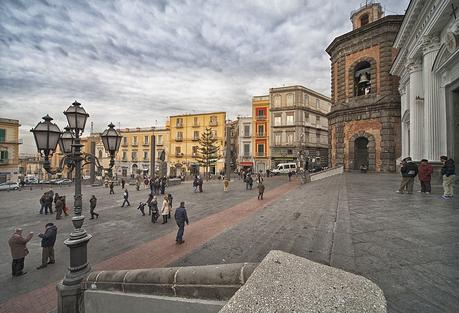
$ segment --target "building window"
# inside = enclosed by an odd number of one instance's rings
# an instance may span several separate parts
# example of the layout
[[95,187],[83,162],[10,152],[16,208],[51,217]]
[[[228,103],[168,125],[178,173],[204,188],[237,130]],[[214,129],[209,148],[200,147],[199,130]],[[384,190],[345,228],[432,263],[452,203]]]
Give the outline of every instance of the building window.
[[250,125],[248,124],[244,124],[244,131],[243,136],[246,137],[250,137]]
[[306,107],[309,103],[309,97],[306,93],[304,96],[304,103]]
[[3,163],[7,161],[8,159],[8,152],[7,150],[4,150],[0,151],[0,162]]
[[144,160],[148,160],[148,152],[146,151],[144,151],[143,158]]
[[183,132],[179,131],[178,133],[177,131],[177,135],[176,140],[183,140]]
[[320,116],[316,116],[316,125],[319,126],[320,126]]
[[290,113],[286,115],[286,119],[287,125],[293,125],[294,123],[294,114],[292,113]]
[[321,139],[320,133],[318,130],[316,133],[316,143],[320,143],[320,137]]
[[99,150],[98,153],[98,158],[101,159],[102,159],[103,155],[103,154],[102,150]]
[[257,130],[259,138],[260,137],[264,137],[265,133],[264,135],[264,125],[258,125]]
[[156,158],[159,159],[161,155],[164,150],[165,149],[157,149],[157,151]]
[[292,149],[288,149],[287,152],[288,155],[292,155],[293,154],[293,150]]
[[257,118],[262,119],[266,118],[265,117],[265,110],[263,109],[257,109],[256,114]]
[[199,124],[198,121],[198,117],[194,117],[193,121],[193,125],[196,126],[200,125]]
[[275,145],[280,145],[281,143],[281,133],[275,133],[274,137]]
[[369,23],[369,15],[367,14],[365,14],[361,16],[360,19],[360,25],[363,26]]
[[273,100],[274,107],[280,107],[281,105],[281,96],[279,95],[275,95],[274,98],[274,102]]
[[128,152],[124,151],[122,153],[122,160],[127,160],[127,153]]
[[287,94],[287,106],[289,107],[294,105],[294,95],[292,94]]
[[244,145],[244,149],[243,153],[244,157],[249,157],[250,155],[250,144],[246,143]]
[[128,138],[127,137],[123,137],[123,145],[128,145]]
[[133,160],[137,160],[137,152],[135,151],[134,150],[131,154],[132,161]]
[[193,134],[193,140],[199,140],[199,131],[194,131]]
[[212,139],[216,139],[217,137],[217,131],[215,130],[211,130],[211,137]]
[[309,112],[304,112],[304,120],[307,121],[308,121],[309,117]]
[[282,119],[281,115],[275,115],[274,118],[274,125],[277,126],[281,126],[282,124]]
[[293,144],[294,137],[294,133],[292,132],[287,132],[287,142],[289,145]]
[[149,136],[144,136],[144,144],[147,145],[149,144]]
[[176,127],[183,127],[183,119],[181,118],[177,118],[176,121]]
[[133,139],[133,145],[137,145],[137,136],[134,136]]
[[217,120],[217,116],[213,115],[211,115],[210,118],[210,125],[213,126],[217,126],[218,124]]
[[354,96],[360,96],[370,94],[371,90],[371,65],[368,61],[363,61],[358,63],[355,67],[354,72]]
[[163,143],[163,136],[162,135],[158,135],[157,138],[157,143],[158,145],[162,145]]
[[197,157],[198,155],[198,148],[200,147],[196,146],[193,146],[192,149],[192,157]]
[[257,155],[260,156],[264,156],[265,147],[264,144],[258,144],[257,147]]
[[318,99],[316,99],[316,109],[319,109],[320,107],[320,100]]
[[0,142],[5,142],[6,136],[6,130],[4,129],[0,129]]
[[181,148],[182,147],[179,146],[175,147],[175,151],[176,155],[180,155],[181,153]]

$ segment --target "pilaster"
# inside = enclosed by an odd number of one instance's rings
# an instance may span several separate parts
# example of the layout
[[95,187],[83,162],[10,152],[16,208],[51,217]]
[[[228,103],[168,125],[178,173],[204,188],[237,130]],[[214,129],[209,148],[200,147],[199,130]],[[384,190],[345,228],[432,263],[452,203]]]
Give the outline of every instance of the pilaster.
[[418,161],[422,158],[424,147],[423,128],[424,118],[423,99],[424,95],[423,80],[423,70],[421,58],[416,58],[409,61],[408,67],[410,75],[409,86],[410,90],[409,95],[409,101],[410,119],[409,128],[410,132],[409,149],[410,156],[415,160]]
[[425,99],[424,102],[424,157],[432,161],[439,160],[439,157],[443,154],[442,147],[443,146],[442,141],[446,141],[446,138],[441,136],[446,136],[440,131],[441,127],[441,124],[447,122],[441,120],[441,107],[439,103],[440,99],[440,79],[432,70],[432,68],[435,58],[440,47],[440,39],[436,36],[427,36],[423,38],[422,46],[423,54],[423,79]]

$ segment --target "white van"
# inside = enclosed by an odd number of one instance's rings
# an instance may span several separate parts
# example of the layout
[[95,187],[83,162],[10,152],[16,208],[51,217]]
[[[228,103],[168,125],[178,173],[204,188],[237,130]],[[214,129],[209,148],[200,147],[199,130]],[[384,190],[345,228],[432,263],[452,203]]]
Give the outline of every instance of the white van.
[[279,163],[276,168],[271,171],[274,175],[283,174],[287,174],[290,172],[296,173],[297,169],[297,167],[296,163]]

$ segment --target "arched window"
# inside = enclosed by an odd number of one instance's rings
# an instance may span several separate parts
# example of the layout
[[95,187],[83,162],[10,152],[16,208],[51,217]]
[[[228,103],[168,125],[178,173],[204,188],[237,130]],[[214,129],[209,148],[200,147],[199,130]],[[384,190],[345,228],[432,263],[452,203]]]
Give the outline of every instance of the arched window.
[[367,61],[362,61],[357,64],[354,69],[354,96],[358,96],[370,94],[371,90],[371,64]]
[[369,23],[369,15],[367,14],[363,14],[360,18],[360,22],[361,26],[363,26]]

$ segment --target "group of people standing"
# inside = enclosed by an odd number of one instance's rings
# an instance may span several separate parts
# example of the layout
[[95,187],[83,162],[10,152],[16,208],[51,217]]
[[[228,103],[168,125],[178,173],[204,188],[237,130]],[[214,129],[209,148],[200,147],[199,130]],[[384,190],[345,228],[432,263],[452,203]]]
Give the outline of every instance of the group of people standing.
[[65,196],[61,196],[57,193],[54,193],[53,190],[49,190],[42,195],[39,200],[41,208],[40,209],[39,214],[45,214],[45,215],[49,214],[53,214],[53,202],[55,208],[56,216],[56,220],[61,219],[63,212],[68,217],[68,209],[66,205]]
[[[12,276],[14,277],[23,275],[27,273],[24,270],[25,257],[29,254],[29,251],[26,244],[33,238],[33,232],[30,232],[27,236],[23,237],[23,230],[20,228],[16,228],[15,231],[8,241],[12,258]],[[50,264],[55,264],[54,247],[57,235],[57,227],[52,223],[47,223],[45,226],[45,231],[37,236],[41,237],[42,257],[41,264],[37,268],[38,270],[45,268]]]
[[[431,193],[431,180],[433,173],[433,166],[426,159],[422,159],[418,165],[414,162],[410,156],[401,161],[401,171],[402,179],[399,190],[397,190],[397,193],[405,193],[412,194],[413,192],[414,180],[417,175],[420,182],[421,188],[420,193],[429,194]],[[443,199],[448,200],[452,198],[455,178],[455,165],[454,160],[449,158],[446,156],[441,156],[440,160],[442,164],[441,172],[443,189]]]

